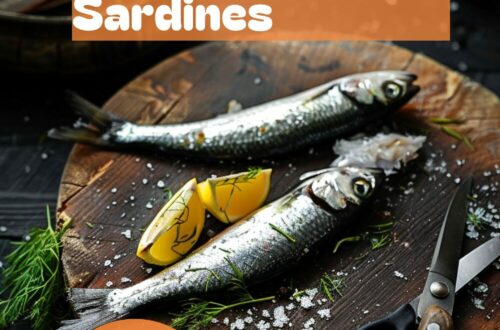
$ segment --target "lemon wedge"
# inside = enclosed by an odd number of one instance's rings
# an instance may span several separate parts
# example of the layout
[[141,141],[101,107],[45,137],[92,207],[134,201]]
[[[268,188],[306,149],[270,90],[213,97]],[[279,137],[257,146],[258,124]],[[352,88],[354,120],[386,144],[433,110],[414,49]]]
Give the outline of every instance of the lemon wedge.
[[203,182],[198,184],[197,190],[200,197],[207,210],[219,220],[225,223],[230,224],[235,222],[245,217],[260,207],[264,202],[269,194],[271,173],[272,169],[251,169],[250,171],[221,177],[210,178]]
[[136,255],[148,263],[161,266],[166,266],[175,262],[187,254],[197,241],[203,228],[205,219],[205,209],[196,190],[197,184],[196,178],[188,182],[178,191],[173,196],[160,211],[148,227],[142,236],[137,250]]

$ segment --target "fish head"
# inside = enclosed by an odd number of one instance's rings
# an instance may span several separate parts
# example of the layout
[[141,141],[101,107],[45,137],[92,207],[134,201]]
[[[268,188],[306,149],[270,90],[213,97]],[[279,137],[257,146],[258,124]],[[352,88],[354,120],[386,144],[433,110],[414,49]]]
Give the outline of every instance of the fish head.
[[412,83],[417,79],[416,75],[403,71],[379,71],[349,76],[341,80],[339,87],[341,92],[355,102],[365,108],[381,105],[386,109],[395,109],[400,107],[407,103],[421,89]]
[[353,167],[338,167],[320,171],[315,177],[313,173],[309,174],[308,178],[307,190],[312,199],[318,203],[328,207],[334,210],[341,210],[347,208],[350,204],[359,206],[372,197],[373,193],[381,183],[383,178],[383,172],[377,169],[372,169]]

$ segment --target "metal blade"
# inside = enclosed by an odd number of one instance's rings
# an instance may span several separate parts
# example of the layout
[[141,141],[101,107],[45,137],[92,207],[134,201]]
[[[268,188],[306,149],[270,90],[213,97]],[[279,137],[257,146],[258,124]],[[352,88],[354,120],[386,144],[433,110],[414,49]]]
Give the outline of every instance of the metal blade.
[[[471,280],[479,274],[500,256],[500,236],[493,238],[482,244],[460,259],[457,280],[455,288],[455,292],[457,292],[461,289]],[[410,302],[410,304],[416,311],[421,297],[420,295]]]
[[455,287],[464,234],[467,215],[466,211],[467,207],[467,195],[471,190],[472,179],[468,178],[459,187],[455,193],[448,207],[445,217],[438,239],[434,253],[428,277],[418,306],[417,315],[421,317],[429,305],[437,305],[452,314],[453,310]]
[[455,287],[455,291],[459,290],[475,277],[480,272],[489,265],[497,258],[500,256],[500,236],[497,236],[484,243],[459,260],[459,270]]

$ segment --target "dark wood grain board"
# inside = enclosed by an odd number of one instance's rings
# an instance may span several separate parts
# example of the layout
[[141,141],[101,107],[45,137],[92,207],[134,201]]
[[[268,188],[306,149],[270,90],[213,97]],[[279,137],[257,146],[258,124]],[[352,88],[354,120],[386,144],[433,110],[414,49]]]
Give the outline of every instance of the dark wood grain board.
[[[448,164],[443,173],[433,171],[430,176],[415,164],[391,179],[386,188],[381,190],[373,204],[354,219],[351,229],[332,238],[330,244],[312,253],[296,270],[256,290],[271,293],[282,292],[292,278],[297,289],[316,287],[322,274],[333,270],[349,272],[343,297],[319,308],[331,307],[332,317],[329,321],[320,318],[315,311],[296,309],[287,313],[294,328],[301,328],[304,322],[314,316],[316,328],[350,329],[381,316],[417,295],[423,285],[437,235],[449,197],[456,186],[454,179],[474,174],[478,187],[498,181],[494,166],[500,159],[500,107],[497,96],[461,75],[421,55],[393,46],[377,43],[333,42],[310,43],[304,42],[274,42],[270,43],[210,43],[166,60],[125,86],[104,105],[105,109],[130,120],[143,123],[167,123],[208,118],[225,111],[230,100],[235,99],[247,107],[294,93],[344,75],[362,71],[393,69],[404,69],[417,73],[422,91],[411,103],[390,119],[366,130],[373,133],[381,129],[415,132],[425,128],[430,142],[423,150],[419,165],[430,159]],[[61,183],[58,205],[58,219],[72,219],[73,225],[64,238],[63,265],[69,287],[105,287],[106,282],[111,281],[114,287],[123,287],[119,279],[126,275],[136,284],[160,269],[147,273],[149,267],[133,255],[142,229],[147,225],[166,200],[165,194],[155,186],[160,178],[174,191],[194,175],[201,180],[212,174],[224,174],[256,165],[273,167],[273,179],[269,200],[273,200],[295,185],[302,172],[327,166],[334,157],[329,143],[278,158],[240,162],[195,161],[187,158],[131,152],[119,153],[76,144],[69,158]],[[474,309],[467,294],[459,294],[456,321],[459,329],[495,329],[500,320],[496,312],[499,292],[498,272],[489,270],[482,279],[490,284],[490,293],[485,303],[486,311]],[[368,250],[365,244],[350,245],[334,255],[330,251],[338,238],[361,231],[366,224],[395,220],[393,243],[389,246],[360,258]],[[469,121],[456,128],[474,142],[474,151],[441,132],[438,127],[427,124],[427,118],[436,116],[467,117]],[[168,321],[164,306],[138,316]],[[496,192],[487,191],[479,194],[481,204],[499,203]],[[270,309],[289,302],[288,294],[281,294],[276,304],[258,306]],[[221,227],[211,219],[207,221],[207,228],[220,231]],[[246,314],[245,310],[227,313],[231,320]],[[405,274],[407,280],[394,277],[394,270]],[[113,259],[113,268],[103,266],[104,260]],[[127,240],[121,232],[131,230],[132,240]],[[464,166],[457,165],[456,159],[467,159]],[[150,211],[144,207],[150,201],[154,204]],[[479,243],[468,241],[468,249]],[[146,163],[152,163],[154,171],[149,170]],[[206,231],[201,240],[209,239]],[[486,238],[490,235],[486,231],[481,234]],[[492,176],[483,175],[492,170]]]

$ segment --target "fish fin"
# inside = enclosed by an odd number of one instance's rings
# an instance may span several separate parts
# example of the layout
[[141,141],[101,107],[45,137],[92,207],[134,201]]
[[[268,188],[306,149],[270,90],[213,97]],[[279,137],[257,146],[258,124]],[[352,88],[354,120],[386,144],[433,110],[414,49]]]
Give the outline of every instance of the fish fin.
[[115,289],[92,289],[74,288],[69,291],[68,298],[79,318],[77,319],[63,321],[59,330],[83,330],[94,329],[99,326],[124,317],[127,314],[118,314],[111,309],[107,303],[107,297]]
[[65,99],[67,104],[71,109],[74,112],[88,122],[96,127],[101,131],[109,129],[117,122],[125,122],[124,120],[108,112],[104,111],[94,104],[75,93],[67,90],[65,93]]
[[63,127],[55,128],[48,131],[48,136],[52,138],[65,141],[80,142],[100,146],[104,146],[108,147],[114,145],[109,139],[102,136],[99,132],[85,127],[75,128]]
[[113,137],[113,133],[119,131],[123,126],[127,122],[110,113],[104,111],[95,105],[76,94],[70,91],[65,91],[65,98],[69,107],[78,115],[83,119],[78,121],[72,128],[68,127],[64,127],[52,129],[48,132],[48,136],[55,139],[76,142],[80,142],[94,145],[110,147],[114,145]]

